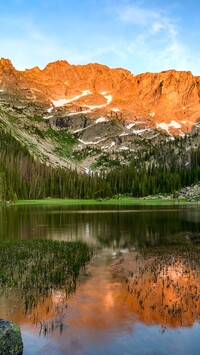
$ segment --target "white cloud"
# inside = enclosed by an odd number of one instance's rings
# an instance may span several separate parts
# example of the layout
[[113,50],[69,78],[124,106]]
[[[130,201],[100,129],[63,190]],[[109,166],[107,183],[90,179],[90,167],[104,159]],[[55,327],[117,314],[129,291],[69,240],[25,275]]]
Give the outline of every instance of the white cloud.
[[[163,4],[161,8],[152,7],[152,2],[133,0],[103,0],[99,2],[92,0],[86,0],[85,3],[93,2],[93,4],[98,4],[99,13],[97,23],[90,17],[80,15],[80,21],[70,20],[70,13],[65,22],[58,26],[58,19],[55,14],[55,24],[49,19],[48,11],[37,16],[32,12],[27,12],[25,16],[21,10],[17,15],[12,13],[0,14],[1,29],[0,34],[0,55],[12,60],[17,69],[29,68],[36,65],[42,68],[49,62],[59,59],[65,59],[72,64],[86,64],[90,62],[98,62],[113,67],[122,67],[130,70],[134,74],[149,71],[156,72],[173,68],[180,70],[192,70],[196,75],[200,74],[200,67],[197,45],[194,49],[188,40],[186,45],[185,38],[181,37],[180,19],[176,18],[176,11],[168,6],[167,11]],[[49,5],[49,1],[42,0],[42,5]],[[19,3],[21,0],[13,0]]]
[[145,8],[139,7],[136,5],[129,5],[122,8],[120,7],[117,12],[118,12],[118,18],[119,20],[124,22],[131,23],[142,26],[145,25],[146,25],[150,22],[148,21],[154,21],[160,18],[158,11],[157,13],[157,11],[150,10]]
[[163,24],[159,21],[157,21],[153,23],[152,28],[152,32],[155,33],[159,32],[160,30],[164,29],[164,28]]
[[128,61],[128,57],[132,56],[132,60],[146,67],[148,71],[159,71],[173,68],[179,70],[190,70],[190,68],[194,62],[194,58],[193,54],[185,44],[180,35],[179,19],[173,14],[173,11],[169,12],[169,7],[167,12],[164,7],[160,8],[150,9],[143,4],[141,5],[127,3],[117,7],[112,7],[116,17],[116,21],[126,27],[127,31],[127,35],[119,45],[118,51],[120,47]]
[[161,30],[165,30],[166,34],[175,35],[177,34],[176,25],[177,27],[177,20],[169,16],[164,9],[156,9],[152,10],[141,6],[135,5],[130,5],[117,8],[116,11],[117,20],[124,23],[131,24],[140,28],[141,31],[147,31],[152,34],[159,32]]

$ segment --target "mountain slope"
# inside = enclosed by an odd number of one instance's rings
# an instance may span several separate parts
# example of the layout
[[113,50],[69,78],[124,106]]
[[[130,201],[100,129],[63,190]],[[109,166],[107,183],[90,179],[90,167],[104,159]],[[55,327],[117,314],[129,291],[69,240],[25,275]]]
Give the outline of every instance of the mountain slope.
[[[147,73],[135,76],[128,71],[120,68],[114,69],[98,64],[91,64],[80,66],[74,66],[64,61],[49,63],[42,71],[37,67],[23,71],[17,71],[9,60],[0,59],[0,128],[28,149],[29,154],[39,163],[54,168],[70,169],[79,173],[86,173],[90,175],[95,172],[105,174],[109,178],[114,170],[114,174],[124,181],[118,172],[123,169],[130,173],[129,168],[130,164],[139,175],[144,170],[150,174],[151,168],[160,169],[166,166],[168,170],[167,175],[171,172],[182,174],[184,170],[196,169],[193,156],[198,156],[200,141],[199,129],[200,125],[200,83],[199,77],[193,77],[190,72],[179,72],[172,70],[159,73]],[[126,181],[121,188],[113,188],[109,181],[108,191],[125,193],[129,193],[131,184]],[[187,181],[181,178],[178,184],[171,183],[175,188],[179,185],[184,187]],[[192,179],[187,178],[191,183],[197,180],[198,175],[195,171]],[[145,193],[143,187],[138,190],[140,195]],[[122,184],[118,181],[115,185],[119,187]],[[159,186],[156,191],[163,188]]]
[[111,69],[106,66],[98,64],[91,64],[74,66],[65,61],[59,61],[48,64],[42,71],[37,67],[23,71],[17,71],[9,60],[1,59],[0,64],[0,91],[5,95],[9,95],[29,101],[42,103],[46,109],[53,112],[59,108],[67,115],[74,116],[81,113],[86,114],[93,120],[102,116],[108,119],[118,119],[122,122],[136,124],[141,121],[147,127],[161,129],[173,134],[177,134],[190,131],[192,127],[200,117],[200,78],[193,76],[191,72],[184,72],[172,70],[164,71],[160,73],[149,73],[133,76],[129,71],[119,68],[115,69]]

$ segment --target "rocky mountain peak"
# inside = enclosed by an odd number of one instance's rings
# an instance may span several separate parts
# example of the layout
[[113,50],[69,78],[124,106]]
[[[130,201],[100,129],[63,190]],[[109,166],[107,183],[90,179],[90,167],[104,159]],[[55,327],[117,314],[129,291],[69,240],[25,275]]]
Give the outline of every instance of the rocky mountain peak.
[[104,65],[96,63],[92,63],[85,65],[72,65],[64,60],[60,60],[50,63],[42,70],[37,67],[23,71],[17,71],[8,59],[1,58],[0,63],[0,90],[6,90],[14,95],[34,101],[42,102],[55,110],[60,110],[75,118],[79,112],[94,120],[102,117],[108,120],[117,119],[128,124],[136,125],[138,122],[147,128],[155,128],[163,131],[170,135],[177,135],[190,131],[200,117],[200,77],[194,77],[191,72],[185,71],[167,70],[160,73],[145,73],[134,76],[131,72],[122,68],[112,69]]
[[2,70],[4,68],[9,68],[7,67],[12,68],[14,69],[14,68],[11,61],[8,59],[6,59],[2,57],[1,59],[0,57],[0,69]]

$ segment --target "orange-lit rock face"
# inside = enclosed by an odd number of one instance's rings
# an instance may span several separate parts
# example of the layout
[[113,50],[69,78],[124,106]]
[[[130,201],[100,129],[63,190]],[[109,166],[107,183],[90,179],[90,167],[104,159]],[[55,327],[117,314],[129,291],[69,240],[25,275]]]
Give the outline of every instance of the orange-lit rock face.
[[120,68],[112,69],[106,66],[98,64],[79,65],[75,66],[65,61],[59,61],[48,64],[42,71],[37,67],[23,71],[17,71],[9,60],[0,59],[0,90],[5,90],[30,100],[43,101],[71,112],[75,112],[81,107],[82,111],[86,113],[92,117],[103,116],[110,118],[117,118],[129,123],[137,121],[143,121],[146,126],[155,127],[171,134],[178,134],[186,132],[190,130],[200,116],[200,81],[199,77],[194,77],[191,72],[185,72],[170,70],[159,73],[147,73],[135,76],[128,71]]

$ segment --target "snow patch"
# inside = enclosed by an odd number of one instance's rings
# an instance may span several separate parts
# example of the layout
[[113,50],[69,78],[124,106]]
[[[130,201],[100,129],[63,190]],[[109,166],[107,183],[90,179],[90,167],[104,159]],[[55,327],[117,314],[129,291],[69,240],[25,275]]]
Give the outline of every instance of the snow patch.
[[91,142],[86,142],[80,139],[78,139],[79,142],[85,145],[96,144],[96,142],[90,141]]
[[113,141],[110,146],[110,148],[114,146],[115,146],[115,142]]
[[53,115],[48,115],[50,116],[43,117],[43,119],[48,119],[53,117]]
[[51,100],[55,107],[59,107],[63,106],[67,103],[71,101],[65,99],[61,99],[59,100]]
[[122,133],[119,135],[120,137],[129,135],[131,133],[122,132],[124,133]]
[[87,141],[87,142],[80,139],[78,139],[79,142],[85,145],[94,145],[99,143],[105,140],[107,138],[103,138],[95,142],[93,141]]
[[112,111],[116,112],[120,112],[121,111],[117,108],[112,108]]
[[167,124],[163,122],[158,124],[157,122],[156,127],[159,128],[160,128],[167,131],[169,134],[169,128],[172,127],[177,128],[177,129],[181,128],[181,125],[177,122],[173,120],[168,124]]
[[136,123],[131,123],[126,126],[127,129],[131,129],[135,124]]
[[82,95],[80,96],[85,96],[93,93],[89,90],[84,90],[83,92],[82,90]]
[[151,115],[149,116],[154,117],[155,116],[155,112],[153,112],[149,114]]
[[112,95],[104,95],[104,97],[105,97],[107,101],[107,105],[109,105],[112,101]]
[[178,128],[176,129],[181,128],[181,125],[177,122],[173,120],[172,120],[169,125],[171,127]]
[[107,122],[108,120],[108,119],[104,117],[100,117],[94,122],[98,123]]
[[53,111],[53,107],[51,107],[47,109],[47,112],[50,113]]
[[105,104],[101,105],[91,106],[87,105],[83,105],[83,107],[86,107],[90,109],[90,111],[95,109],[104,107],[107,105]]
[[2,89],[0,89],[0,92],[4,92],[4,90]]
[[118,149],[120,150],[129,150],[129,148],[124,146],[123,146]]
[[131,131],[135,134],[140,134],[146,132],[144,131],[149,131],[149,129],[139,129],[141,130],[137,129],[139,130],[133,130]]
[[90,110],[86,110],[84,111],[79,111],[67,113],[67,116],[79,115],[80,114],[90,113],[92,111]]
[[84,90],[80,95],[76,95],[75,97],[68,99],[67,99],[51,100],[55,107],[59,107],[64,106],[64,105],[69,103],[75,101],[84,96],[86,96],[92,93],[90,90]]
[[169,127],[166,123],[162,122],[164,123],[158,123],[156,124],[156,128],[160,128],[167,131],[169,134]]
[[182,120],[181,123],[186,124],[187,122],[187,120]]

